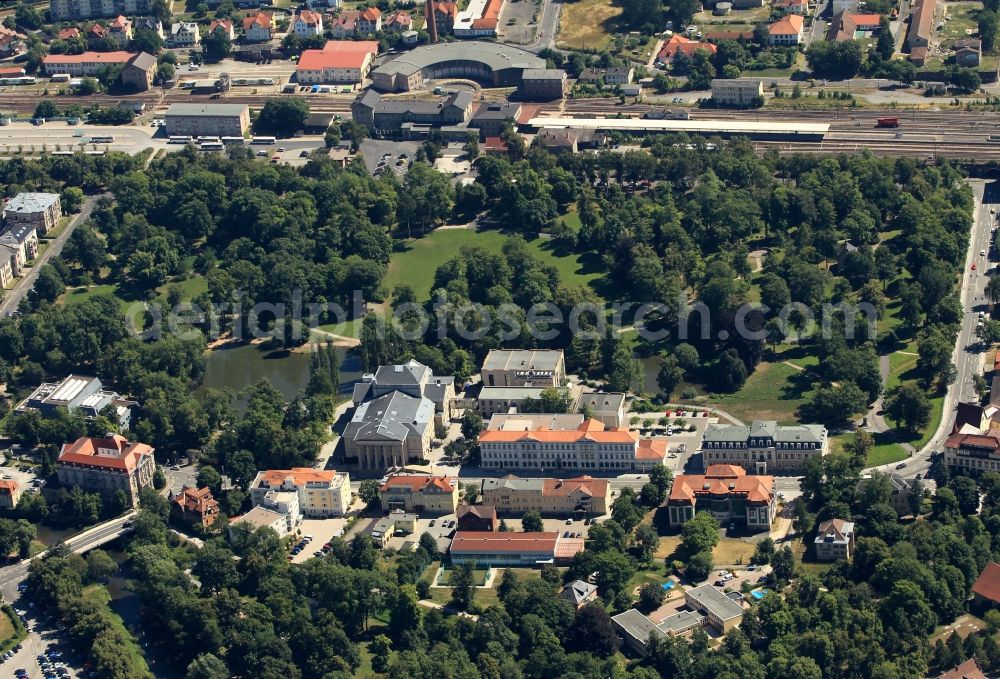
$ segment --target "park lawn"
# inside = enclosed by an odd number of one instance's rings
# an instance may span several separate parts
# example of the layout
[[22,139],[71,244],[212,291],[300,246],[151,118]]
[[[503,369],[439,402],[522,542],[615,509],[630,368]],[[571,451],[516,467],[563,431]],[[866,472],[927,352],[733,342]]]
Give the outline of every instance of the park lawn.
[[723,537],[716,546],[712,549],[713,563],[717,566],[721,565],[725,566],[740,564],[748,564],[755,550],[755,544],[741,539]]
[[[333,323],[319,326],[318,329],[327,332],[337,335],[354,338],[359,338],[364,318],[357,318],[339,323]],[[323,342],[326,338],[320,335],[316,335],[315,341]]]
[[86,287],[69,287],[57,300],[57,304],[63,304],[70,306],[79,304],[97,295],[104,294],[109,294],[117,296],[117,284],[108,284],[106,285],[98,285]]
[[579,215],[575,208],[571,208],[566,214],[558,218],[562,223],[569,227],[575,232],[579,231],[582,225]]
[[577,2],[565,3],[560,14],[560,28],[557,42],[558,46],[566,48],[599,50],[606,49],[611,41],[615,26],[623,11],[620,5],[612,3],[611,0],[580,0]]
[[[393,254],[384,283],[386,289],[390,294],[394,287],[402,283],[407,283],[413,287],[418,301],[425,301],[429,298],[437,268],[453,257],[457,256],[464,246],[480,246],[499,253],[508,236],[495,230],[476,231],[469,229],[439,229],[422,238],[403,241],[402,248]],[[575,254],[563,256],[554,252],[546,240],[537,239],[528,243],[531,252],[543,263],[552,265],[559,270],[562,283],[568,286],[589,285],[594,288],[602,275],[596,267],[586,267],[583,257]]]
[[157,297],[161,303],[166,304],[168,292],[172,288],[180,288],[182,295],[182,301],[189,302],[207,290],[207,280],[202,276],[198,275],[194,275],[181,281],[170,281],[156,288]]
[[7,644],[7,642],[14,638],[17,634],[14,624],[9,615],[7,615],[5,610],[1,616],[0,614],[0,648]]
[[[866,460],[866,467],[882,465],[900,461],[908,457],[908,452],[897,442],[892,432],[873,434],[874,445]],[[853,442],[856,435],[852,433],[843,433],[831,437],[831,454],[838,454],[843,453],[847,445]]]
[[781,344],[774,348],[774,353],[778,360],[774,362],[787,362],[806,369],[817,367],[819,364],[819,358],[813,354],[809,354],[802,345],[794,344]]
[[779,362],[762,361],[740,390],[730,394],[713,394],[712,399],[723,410],[746,422],[758,419],[772,419],[784,424],[792,424],[798,421],[797,410],[808,401],[812,378],[805,372]]
[[889,391],[899,386],[904,381],[908,382],[915,378],[915,374],[908,374],[915,370],[918,359],[918,356],[908,353],[894,352],[889,356],[890,364],[890,368],[885,391]]
[[661,586],[667,579],[661,564],[656,570],[648,569],[637,571],[628,581],[625,586],[625,591],[633,595],[637,593],[637,590],[646,584],[652,583]]
[[151,674],[141,650],[130,631],[126,628],[122,619],[110,606],[111,597],[106,587],[98,584],[85,587],[83,591],[83,598],[108,607],[109,617],[112,624],[126,641],[125,646],[127,650],[128,661],[134,676],[145,676]]

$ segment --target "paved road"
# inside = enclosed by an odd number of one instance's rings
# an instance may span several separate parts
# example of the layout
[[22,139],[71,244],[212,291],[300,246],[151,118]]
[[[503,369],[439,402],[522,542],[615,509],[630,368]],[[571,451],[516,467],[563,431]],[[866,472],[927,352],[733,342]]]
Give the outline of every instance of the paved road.
[[[81,554],[111,541],[132,530],[131,525],[125,527],[126,523],[134,519],[135,515],[134,511],[93,527],[81,533],[66,540],[65,545],[75,553]],[[17,587],[26,577],[31,560],[42,557],[47,552],[43,552],[30,559],[25,559],[14,565],[0,569],[0,591],[5,601],[14,601],[18,595]]]
[[559,27],[559,18],[561,7],[561,2],[554,0],[543,0],[543,5],[535,42],[522,46],[527,50],[536,53],[544,49],[555,49],[556,38]]
[[46,249],[36,260],[32,267],[20,278],[15,287],[8,291],[0,304],[0,316],[4,316],[16,310],[24,297],[32,288],[42,267],[52,257],[60,253],[65,243],[78,224],[88,219],[99,196],[86,198],[80,213],[74,216],[59,235],[51,241]]
[[[960,332],[953,355],[953,362],[957,369],[957,377],[946,393],[943,406],[943,413],[939,427],[928,443],[907,460],[905,469],[898,470],[901,475],[912,478],[919,474],[926,476],[931,464],[931,454],[940,450],[951,429],[957,402],[975,400],[976,396],[972,383],[972,375],[982,371],[983,354],[976,333],[977,313],[988,308],[984,292],[988,277],[984,271],[989,264],[987,258],[979,255],[982,250],[989,251],[989,242],[995,217],[991,211],[997,209],[997,203],[1000,199],[1000,188],[993,183],[976,182],[972,185],[975,203],[973,227],[962,280],[961,296],[962,306],[965,311]],[[894,470],[895,464],[872,468],[886,473]]]

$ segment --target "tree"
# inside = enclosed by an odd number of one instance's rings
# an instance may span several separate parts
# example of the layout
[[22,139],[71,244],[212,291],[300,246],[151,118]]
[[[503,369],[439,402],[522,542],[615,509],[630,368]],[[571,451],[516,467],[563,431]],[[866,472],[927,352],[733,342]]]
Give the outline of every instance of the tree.
[[979,490],[975,481],[967,476],[960,475],[953,478],[948,485],[954,493],[957,501],[959,510],[963,516],[968,516],[978,513],[980,502],[980,497]]
[[86,556],[87,568],[87,579],[92,582],[104,582],[118,570],[118,564],[106,551],[99,549],[89,551]]
[[697,512],[694,517],[685,523],[682,529],[682,551],[687,555],[692,555],[705,551],[711,551],[719,541],[720,524],[709,512]]
[[751,559],[751,564],[760,565],[768,564],[775,552],[775,545],[772,539],[769,537],[758,543]]
[[674,354],[665,354],[660,359],[660,367],[657,377],[657,384],[664,396],[668,399],[684,377],[684,369],[682,368],[678,359]]
[[848,422],[867,410],[867,395],[852,382],[844,382],[834,386],[824,387],[817,390],[812,400],[811,407],[814,417],[825,423],[834,424]]
[[619,638],[613,627],[610,617],[603,605],[596,602],[590,602],[577,611],[568,637],[572,640],[572,647],[579,651],[591,653],[603,658],[608,658],[617,652],[619,645]]
[[695,583],[702,581],[709,577],[714,565],[711,551],[707,550],[696,553],[690,557],[685,565],[685,576],[690,582]]
[[309,115],[309,105],[304,99],[296,98],[287,98],[283,99],[271,99],[265,102],[256,122],[256,127],[258,131],[284,137],[291,136],[296,132],[302,130]]
[[639,550],[642,560],[647,561],[652,557],[659,545],[659,536],[653,524],[643,523],[637,527],[635,534],[634,541]]
[[639,600],[637,606],[639,610],[645,613],[649,613],[657,609],[662,604],[665,599],[665,591],[662,586],[656,583],[651,582],[643,585],[639,591]]
[[522,530],[525,532],[539,532],[543,531],[543,523],[539,511],[531,510],[524,513],[522,517]]
[[225,664],[216,656],[210,653],[205,653],[195,658],[187,667],[186,674],[186,679],[228,679],[231,675]]
[[464,611],[468,609],[472,602],[475,594],[474,567],[474,563],[466,562],[456,566],[452,572],[450,583],[452,586],[452,598],[451,603],[457,610]]
[[155,31],[148,29],[139,29],[134,32],[132,40],[131,50],[135,52],[145,52],[152,55],[158,54],[164,45],[164,41]]
[[369,479],[362,482],[359,486],[358,496],[367,504],[370,505],[379,499],[379,487],[376,481]]
[[36,106],[34,113],[34,117],[47,119],[48,118],[58,117],[60,113],[57,105],[50,99],[42,99]]
[[876,51],[883,60],[887,62],[891,60],[895,51],[895,41],[887,17],[883,16],[880,20],[879,34],[877,40]]
[[209,33],[202,41],[203,51],[207,59],[214,61],[219,61],[229,56],[232,50],[232,42],[227,34],[221,30],[217,30]]
[[463,150],[470,160],[475,160],[479,154],[479,139],[478,134],[474,132],[469,132],[466,137],[466,140],[463,146]]
[[720,386],[727,391],[732,392],[741,388],[746,381],[748,374],[747,367],[735,349],[730,348],[723,352],[718,361],[715,372],[720,382]]
[[207,487],[212,491],[213,495],[219,495],[221,490],[222,482],[222,478],[218,471],[209,464],[200,468],[196,476],[196,483],[199,488]]
[[657,507],[661,505],[666,497],[666,491],[655,484],[651,482],[643,485],[640,491],[640,503],[645,507]]
[[977,91],[981,86],[982,82],[978,72],[971,68],[954,68],[948,72],[949,82],[953,85],[956,90],[961,93],[969,93]]
[[465,484],[464,488],[465,496],[464,496],[466,504],[475,504],[479,498],[479,485],[475,483],[468,484]]
[[771,563],[775,577],[781,582],[787,582],[793,576],[795,568],[795,559],[790,547],[786,545],[772,556]]
[[996,43],[997,34],[1000,27],[1000,18],[996,11],[982,11],[979,16],[978,26],[983,50],[992,51]]
[[475,410],[466,408],[463,414],[461,421],[461,430],[463,437],[469,440],[476,440],[481,432],[485,429],[485,425],[481,416]]
[[716,78],[716,71],[711,59],[711,54],[708,50],[702,49],[697,49],[692,58],[692,62],[690,70],[688,74],[688,84],[691,89],[706,89],[710,87],[712,79]]
[[861,45],[856,41],[850,40],[842,42],[818,41],[813,42],[806,51],[806,58],[810,69],[816,77],[839,79],[850,79],[857,75],[861,68],[863,61],[863,55]]
[[915,384],[911,383],[904,383],[889,393],[885,400],[885,412],[893,420],[909,432],[916,432],[925,427],[930,422],[931,405],[924,391]]

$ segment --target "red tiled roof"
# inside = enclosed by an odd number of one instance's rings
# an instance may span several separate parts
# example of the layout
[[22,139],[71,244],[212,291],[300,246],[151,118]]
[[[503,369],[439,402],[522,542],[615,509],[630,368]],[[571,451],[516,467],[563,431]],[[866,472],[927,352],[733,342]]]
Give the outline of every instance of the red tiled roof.
[[848,540],[847,523],[841,519],[830,519],[820,524],[817,533],[821,536],[833,535],[838,540]]
[[991,561],[985,567],[972,587],[972,592],[984,598],[996,603],[1000,603],[1000,564]]
[[307,9],[299,12],[297,19],[309,25],[317,25],[322,21],[322,15]]
[[682,475],[675,477],[669,497],[670,501],[693,503],[698,497],[713,495],[717,496],[740,495],[745,497],[748,502],[769,504],[773,497],[774,478],[770,476],[747,475],[743,469],[729,465],[710,465],[704,475]]
[[243,30],[247,31],[255,25],[261,28],[268,29],[272,28],[272,15],[262,12],[257,13],[243,18]]
[[309,483],[331,483],[336,476],[336,470],[319,470],[309,467],[297,467],[286,470],[267,470],[262,473],[261,480],[269,486],[282,486],[287,479],[297,486],[303,486]]
[[[301,55],[298,63],[297,70],[318,70],[336,68],[344,69],[349,68],[358,69],[362,68],[370,53],[370,49],[363,47],[353,49],[331,50],[326,49],[320,50],[305,50]],[[362,43],[352,43],[357,46]]]
[[636,459],[657,460],[663,460],[667,453],[668,441],[661,439],[641,439],[635,455]]
[[409,488],[411,492],[424,492],[430,489],[434,489],[439,492],[453,493],[455,478],[447,476],[411,475],[398,475],[390,477],[381,487],[380,491],[385,492],[395,488]]
[[499,14],[503,4],[503,0],[487,0],[483,13],[479,19],[475,19],[472,23],[472,28],[481,30],[484,29],[497,29]]
[[597,479],[586,475],[569,479],[561,479],[547,478],[543,480],[542,495],[551,497],[560,496],[567,496],[578,492],[587,495],[598,497],[604,497],[608,495],[609,482],[604,479]]
[[103,25],[95,23],[88,29],[87,33],[100,38],[107,36],[107,32]]
[[25,75],[25,69],[18,67],[12,67],[10,68],[0,68],[0,77],[16,77]]
[[57,37],[62,40],[68,40],[80,36],[80,29],[76,27],[68,27],[59,31]]
[[359,18],[360,18],[373,23],[377,21],[381,16],[380,10],[374,7],[368,7],[360,12]]
[[480,442],[514,442],[523,440],[532,441],[570,443],[578,441],[590,441],[602,443],[633,443],[638,440],[638,436],[626,429],[605,430],[603,423],[592,418],[581,423],[576,430],[551,430],[546,426],[531,430],[489,430],[482,433],[479,438]]
[[412,18],[409,13],[401,11],[396,11],[389,16],[386,21],[386,24],[390,26],[405,26],[407,27],[412,25]]
[[972,658],[960,664],[956,667],[940,675],[937,679],[986,679],[986,675],[981,670],[975,658]]
[[945,444],[946,448],[956,449],[964,447],[968,447],[987,448],[995,451],[1000,449],[1000,440],[998,440],[997,435],[992,433],[988,435],[964,434],[954,434],[948,438]]
[[120,15],[112,21],[110,25],[113,30],[126,30],[132,23],[124,16]]
[[212,21],[209,27],[209,33],[215,33],[216,29],[221,28],[227,33],[231,32],[233,28],[233,24],[231,20],[225,19],[217,19]]
[[180,493],[174,498],[173,502],[182,510],[188,512],[196,513],[203,515],[218,508],[218,503],[213,497],[209,488],[207,487],[199,489],[184,487]]
[[[70,444],[64,444],[58,458],[59,464],[75,464],[102,467],[131,473],[138,465],[140,458],[153,455],[153,447],[143,443],[130,443],[125,437],[116,434],[110,438],[103,438],[83,437]],[[112,455],[104,454],[98,454],[98,449],[109,449],[115,451]]]
[[714,44],[690,39],[678,34],[674,34],[664,45],[659,53],[658,58],[662,61],[675,57],[678,52],[683,52],[686,56],[691,56],[699,49],[705,49],[714,55],[718,49]]
[[12,495],[18,490],[19,486],[16,480],[10,479],[0,480],[0,491],[4,491],[4,494]]
[[486,520],[497,520],[497,513],[495,507],[484,505],[471,505],[463,504],[458,506],[456,514],[456,519],[461,519],[465,516],[470,514],[475,517]]
[[439,13],[450,17],[454,19],[457,16],[458,10],[456,3],[447,1],[441,2],[433,2],[433,8],[435,13]]
[[790,14],[773,23],[768,26],[768,33],[771,35],[797,35],[801,34],[804,26],[804,18],[796,14]]
[[559,536],[559,532],[503,532],[499,533],[483,531],[457,531],[455,535],[450,548],[451,553],[507,553],[530,552],[548,552],[554,555]]
[[125,51],[97,52],[90,51],[74,55],[63,54],[59,55],[48,55],[43,58],[43,65],[54,64],[83,63],[118,64],[126,63],[135,55]]

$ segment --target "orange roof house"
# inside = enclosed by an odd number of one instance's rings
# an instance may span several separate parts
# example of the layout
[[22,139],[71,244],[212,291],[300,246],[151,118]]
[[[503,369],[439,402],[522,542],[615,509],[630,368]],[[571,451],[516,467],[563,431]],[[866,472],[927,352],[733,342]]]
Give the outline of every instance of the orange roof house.
[[692,518],[700,501],[710,502],[713,514],[727,513],[724,507],[728,507],[729,518],[752,527],[769,526],[774,517],[775,504],[774,477],[770,476],[747,475],[746,471],[737,465],[709,465],[704,475],[680,475],[675,477],[668,500],[668,518],[670,525],[680,525]]
[[153,448],[145,443],[131,443],[123,436],[116,434],[108,438],[99,438],[83,437],[71,444],[64,444],[58,458],[58,464],[75,464],[103,468],[125,472],[131,472],[139,465],[144,457],[153,457]]
[[57,474],[60,485],[67,487],[78,486],[85,490],[98,492],[107,495],[114,495],[120,491],[125,493],[131,507],[138,505],[140,490],[151,488],[155,469],[154,449],[145,443],[131,442],[121,435],[115,434],[107,437],[83,437],[70,444],[64,444],[57,459]]
[[80,29],[76,27],[69,27],[62,29],[58,32],[57,37],[61,40],[68,40],[76,38],[81,35]]
[[663,46],[658,56],[658,60],[665,63],[670,61],[676,57],[678,53],[682,53],[688,57],[692,57],[697,50],[703,49],[713,54],[717,53],[717,46],[711,43],[690,39],[679,34],[674,34]]
[[198,489],[185,486],[173,499],[171,509],[176,517],[191,525],[199,523],[206,527],[211,526],[217,518],[219,511],[219,506],[208,487]]
[[975,602],[981,606],[990,607],[994,607],[1000,605],[1000,564],[993,562],[989,562],[985,567],[977,579],[972,588]]
[[789,14],[768,26],[768,40],[770,45],[797,45],[801,43],[803,37],[804,23],[804,19],[801,15],[795,14]]

